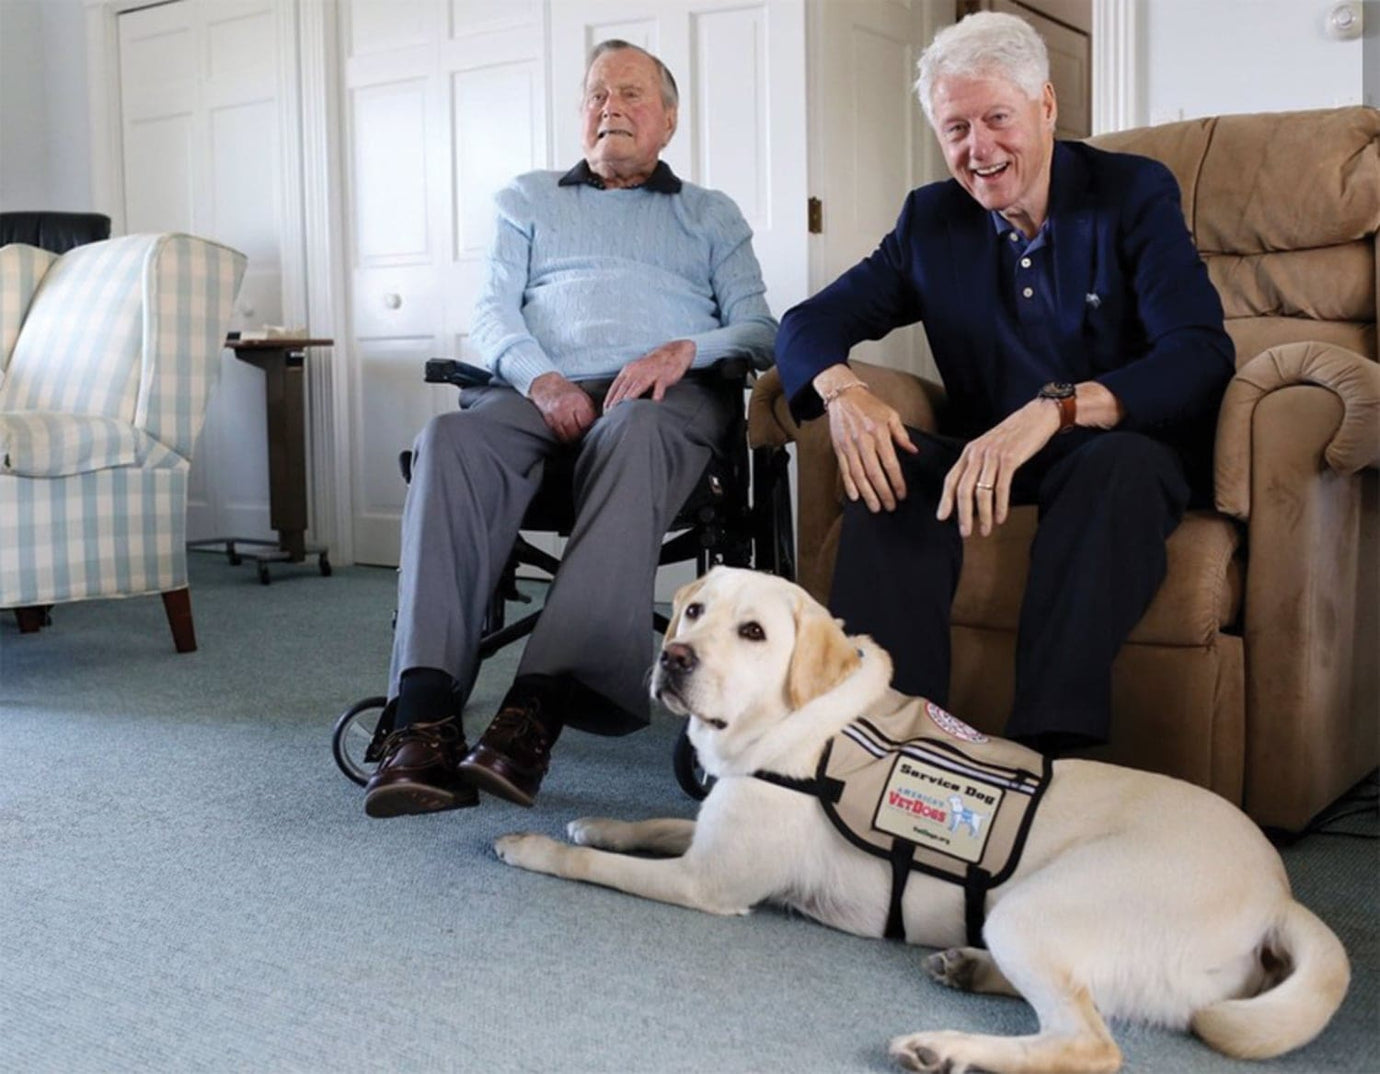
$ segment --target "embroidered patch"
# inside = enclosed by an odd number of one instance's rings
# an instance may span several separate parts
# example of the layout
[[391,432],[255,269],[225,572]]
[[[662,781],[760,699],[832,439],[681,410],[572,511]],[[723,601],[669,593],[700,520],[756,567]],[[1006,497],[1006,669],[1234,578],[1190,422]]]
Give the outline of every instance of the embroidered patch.
[[988,737],[932,702],[925,700],[926,711],[933,722],[942,730],[951,736],[967,742],[976,743],[985,743],[989,741]]
[[874,828],[969,862],[978,862],[982,858],[991,829],[991,822],[1005,793],[1001,788],[910,757],[900,756],[893,766],[873,821]]

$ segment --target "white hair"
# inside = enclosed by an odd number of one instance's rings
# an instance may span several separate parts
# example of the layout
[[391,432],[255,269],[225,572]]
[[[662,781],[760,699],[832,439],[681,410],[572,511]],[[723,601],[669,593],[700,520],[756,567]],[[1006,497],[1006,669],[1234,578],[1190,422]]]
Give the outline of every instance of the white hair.
[[1044,41],[1029,23],[1015,15],[980,10],[941,30],[922,54],[917,63],[918,75],[914,89],[928,120],[934,122],[932,98],[935,82],[942,77],[1000,77],[1016,85],[1032,100],[1039,99],[1049,78],[1049,59]]
[[658,57],[641,47],[621,39],[607,39],[595,45],[588,58],[582,89],[588,84],[589,73],[598,58],[607,52],[629,50],[641,53],[653,62],[659,77],[663,106],[668,110],[677,108],[679,100],[678,87],[674,78],[669,69]]

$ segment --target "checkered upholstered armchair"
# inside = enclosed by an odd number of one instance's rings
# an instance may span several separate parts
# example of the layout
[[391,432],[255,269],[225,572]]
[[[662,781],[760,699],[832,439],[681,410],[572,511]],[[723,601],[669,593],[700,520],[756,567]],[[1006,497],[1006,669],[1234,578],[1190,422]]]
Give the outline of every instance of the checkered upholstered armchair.
[[178,652],[196,649],[187,583],[185,524],[190,460],[220,363],[220,351],[247,259],[236,251],[189,235],[134,235],[78,247],[60,256],[25,244],[0,246],[0,608],[15,608],[22,630],[37,630],[52,604],[95,598],[161,593]]

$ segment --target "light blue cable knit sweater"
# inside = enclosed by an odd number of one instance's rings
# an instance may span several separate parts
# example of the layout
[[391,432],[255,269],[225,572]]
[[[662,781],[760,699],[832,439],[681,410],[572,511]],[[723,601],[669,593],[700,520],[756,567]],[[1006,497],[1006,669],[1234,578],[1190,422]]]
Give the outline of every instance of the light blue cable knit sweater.
[[770,364],[777,325],[766,304],[759,266],[751,246],[751,231],[733,201],[722,193],[684,183],[679,194],[666,194],[642,188],[601,190],[585,184],[558,186],[561,172],[523,174],[497,194],[498,228],[471,327],[471,339],[486,367],[526,396],[534,378],[554,370],[575,381],[613,377],[624,365],[666,342],[688,338],[696,344],[695,368],[733,354],[747,354],[760,369]]

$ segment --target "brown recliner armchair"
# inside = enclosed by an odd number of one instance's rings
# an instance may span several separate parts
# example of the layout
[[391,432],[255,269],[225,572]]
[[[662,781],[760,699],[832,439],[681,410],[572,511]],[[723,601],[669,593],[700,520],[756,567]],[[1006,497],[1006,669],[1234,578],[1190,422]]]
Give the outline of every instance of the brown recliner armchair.
[[[1226,116],[1095,137],[1093,144],[1161,159],[1179,179],[1186,219],[1223,302],[1238,364],[1220,412],[1215,461],[1215,511],[1191,512],[1169,541],[1167,579],[1114,665],[1112,741],[1094,755],[1188,779],[1241,804],[1262,825],[1296,831],[1378,765],[1380,748],[1380,366],[1377,362],[1377,232],[1380,228],[1380,110],[1353,107],[1300,113]],[[985,731],[1001,732],[1013,698],[1015,633],[1036,509],[1023,506],[989,537],[970,537],[954,606],[951,709]],[[752,397],[749,434],[755,448],[797,444],[799,581],[817,597],[826,599],[837,549],[842,493],[825,419],[795,424],[774,371],[759,382]],[[905,373],[869,366],[859,373],[915,427],[943,429],[943,388]]]

